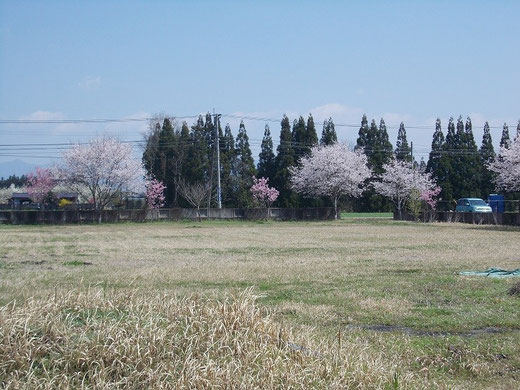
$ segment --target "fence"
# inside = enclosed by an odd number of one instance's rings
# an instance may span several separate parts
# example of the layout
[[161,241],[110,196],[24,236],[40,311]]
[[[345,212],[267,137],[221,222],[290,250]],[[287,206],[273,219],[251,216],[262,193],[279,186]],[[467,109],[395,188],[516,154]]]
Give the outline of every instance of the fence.
[[[508,212],[513,213],[520,212],[520,200],[509,200],[493,201],[493,200],[488,203],[492,206],[498,202],[502,203],[501,204],[501,210],[507,213]],[[435,208],[439,211],[454,211],[456,206],[456,201],[438,201]]]
[[499,225],[520,226],[520,212],[502,213],[478,213],[466,212],[444,211],[429,211],[425,212],[422,212],[416,217],[409,213],[403,211],[401,219],[396,211],[394,214],[394,220],[422,221],[423,222],[456,222],[474,224]]
[[[0,211],[0,223],[9,224],[69,224],[104,222],[123,222],[127,221],[140,222],[156,220],[167,220],[176,221],[185,219],[192,220],[198,219],[199,215],[196,209],[175,208],[171,209],[147,210],[141,209],[119,210],[105,210],[101,211],[89,210],[8,210]],[[237,219],[254,220],[268,218],[279,220],[331,220],[335,218],[334,208],[322,207],[324,208],[299,208],[295,209],[283,208],[273,208],[268,211],[264,209],[234,209],[230,208],[222,209],[200,209],[200,219]]]

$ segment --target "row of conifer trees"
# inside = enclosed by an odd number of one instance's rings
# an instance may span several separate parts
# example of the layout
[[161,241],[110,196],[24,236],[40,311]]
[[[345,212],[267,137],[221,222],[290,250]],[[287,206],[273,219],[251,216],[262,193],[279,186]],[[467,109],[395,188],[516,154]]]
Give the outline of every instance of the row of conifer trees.
[[[278,144],[275,150],[270,129],[266,124],[256,167],[251,151],[249,138],[243,121],[241,122],[235,139],[229,124],[224,127],[209,114],[200,116],[191,127],[186,121],[179,125],[173,118],[157,118],[150,124],[150,130],[146,136],[143,157],[143,162],[149,174],[166,184],[166,207],[187,206],[178,191],[178,183],[182,180],[189,183],[206,183],[213,188],[208,204],[216,206],[217,159],[216,134],[219,138],[221,193],[223,207],[252,207],[253,202],[249,191],[253,176],[269,178],[269,183],[281,192],[275,207],[295,207],[328,205],[325,200],[311,200],[302,198],[290,189],[290,168],[298,164],[301,157],[309,154],[311,147],[319,144],[328,145],[338,141],[334,123],[331,118],[325,121],[319,139],[312,114],[306,120],[301,116],[292,123],[286,115],[282,119]],[[486,169],[486,162],[496,157],[494,151],[488,124],[485,125],[482,146],[478,149],[473,135],[471,119],[467,118],[465,126],[460,116],[457,123],[450,117],[445,138],[438,118],[433,138],[432,147],[427,166],[422,159],[420,163],[414,162],[404,124],[400,123],[395,150],[390,142],[384,118],[378,124],[373,119],[369,125],[367,117],[363,114],[355,148],[364,148],[370,168],[377,174],[382,173],[384,164],[394,157],[401,160],[412,162],[420,169],[430,171],[442,189],[441,198],[449,203],[455,199],[468,196],[485,197],[494,191],[492,174]],[[350,206],[359,211],[375,211],[390,210],[391,206],[387,200],[369,190]],[[501,144],[507,146],[510,142],[508,128],[504,125]],[[516,133],[520,133],[520,123]]]

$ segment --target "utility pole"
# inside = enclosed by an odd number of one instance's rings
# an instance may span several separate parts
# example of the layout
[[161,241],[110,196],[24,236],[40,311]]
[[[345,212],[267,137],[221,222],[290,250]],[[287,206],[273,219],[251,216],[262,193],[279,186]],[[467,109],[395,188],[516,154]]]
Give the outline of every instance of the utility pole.
[[221,180],[220,173],[221,169],[220,160],[220,154],[219,131],[219,122],[221,115],[222,114],[214,114],[215,134],[216,140],[217,164],[217,195],[218,209],[222,209],[221,190]]

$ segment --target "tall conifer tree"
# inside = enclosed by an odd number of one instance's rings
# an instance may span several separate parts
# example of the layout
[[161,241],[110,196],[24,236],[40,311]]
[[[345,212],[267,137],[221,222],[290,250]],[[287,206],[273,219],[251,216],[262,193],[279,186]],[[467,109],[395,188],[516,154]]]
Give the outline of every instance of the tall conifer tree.
[[281,122],[280,142],[277,148],[277,155],[275,160],[276,166],[276,170],[275,179],[273,183],[275,188],[280,192],[277,202],[280,207],[294,207],[296,200],[296,194],[290,189],[290,175],[289,168],[295,165],[295,152],[292,146],[292,136],[290,124],[288,117],[284,115]]
[[[451,184],[449,180],[449,159],[446,158],[447,150],[446,140],[442,131],[441,120],[437,117],[436,124],[436,129],[433,135],[432,145],[426,169],[435,179],[438,186],[442,188],[441,197],[444,201],[451,201],[452,195]],[[455,134],[453,118],[450,118],[449,125],[450,138],[454,138]],[[446,204],[444,203],[440,203],[441,208],[447,207],[451,207],[451,203]]]
[[370,146],[369,136],[370,128],[369,130],[368,122],[366,114],[363,114],[356,144],[356,149],[362,148],[364,149],[368,149],[371,145]]
[[401,122],[399,127],[396,145],[395,154],[397,160],[411,162],[412,160],[411,149],[408,143],[407,138],[405,127],[403,122]]
[[506,125],[508,124],[504,123],[503,128],[500,144],[500,147],[503,147],[507,149],[510,147],[511,143],[508,126]]
[[481,195],[485,197],[494,192],[494,182],[493,184],[494,174],[487,168],[487,164],[494,161],[495,157],[495,153],[489,126],[488,122],[486,121],[484,126],[484,130],[481,147],[480,146],[479,154],[481,161],[482,168],[481,187]]
[[305,121],[303,117],[304,116],[300,116],[298,120],[295,119],[293,123],[292,138],[293,148],[295,152],[295,158],[296,162],[310,150],[307,145],[306,128]]
[[335,130],[335,126],[333,121],[332,118],[328,118],[330,119],[324,121],[322,133],[320,141],[320,145],[331,145],[337,142],[337,135]]
[[[393,147],[390,141],[385,122],[383,118],[381,118],[379,126],[377,130],[373,146],[372,159],[374,167],[374,172],[378,174],[383,173],[383,165],[387,163],[392,159],[393,155]],[[371,127],[372,130],[372,124]]]
[[235,156],[234,139],[229,122],[225,127],[224,134],[220,145],[221,153],[221,172],[222,204],[227,207],[233,207],[235,204],[234,181],[233,175],[234,173],[233,168],[235,165]]
[[273,147],[273,143],[270,131],[269,125],[266,124],[265,127],[264,134],[261,146],[261,151],[259,155],[258,172],[258,177],[264,177],[269,179],[272,184],[275,173],[275,157]]
[[311,147],[316,146],[318,143],[318,139],[315,125],[314,120],[312,114],[309,114],[307,121],[306,130],[306,144],[307,148],[305,152],[307,156],[310,152]]
[[247,133],[244,123],[241,121],[235,144],[235,169],[234,169],[236,177],[236,201],[238,207],[248,207],[252,205],[252,200],[250,192],[250,188],[253,183],[252,178],[257,175],[249,143],[249,139]]
[[196,123],[192,126],[190,135],[191,141],[188,150],[188,155],[184,170],[185,171],[184,176],[185,181],[192,183],[209,183],[209,162],[208,158],[209,152],[209,148],[204,119],[201,115],[198,118]]
[[460,191],[455,194],[457,198],[462,197],[481,197],[481,178],[484,167],[482,166],[480,157],[478,153],[478,149],[473,135],[471,118],[467,117],[466,123],[464,129],[464,136],[461,154],[459,158],[460,166],[459,170],[461,174],[462,180],[456,188]]

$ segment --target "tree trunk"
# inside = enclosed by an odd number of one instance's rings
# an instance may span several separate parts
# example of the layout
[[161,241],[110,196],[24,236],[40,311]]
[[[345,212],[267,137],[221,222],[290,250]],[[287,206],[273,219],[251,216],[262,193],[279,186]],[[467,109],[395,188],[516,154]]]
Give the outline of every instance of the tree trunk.
[[334,206],[335,218],[333,219],[337,220],[338,218],[337,200],[337,197],[334,197]]
[[198,221],[201,222],[200,207],[201,206],[197,206],[197,211]]

